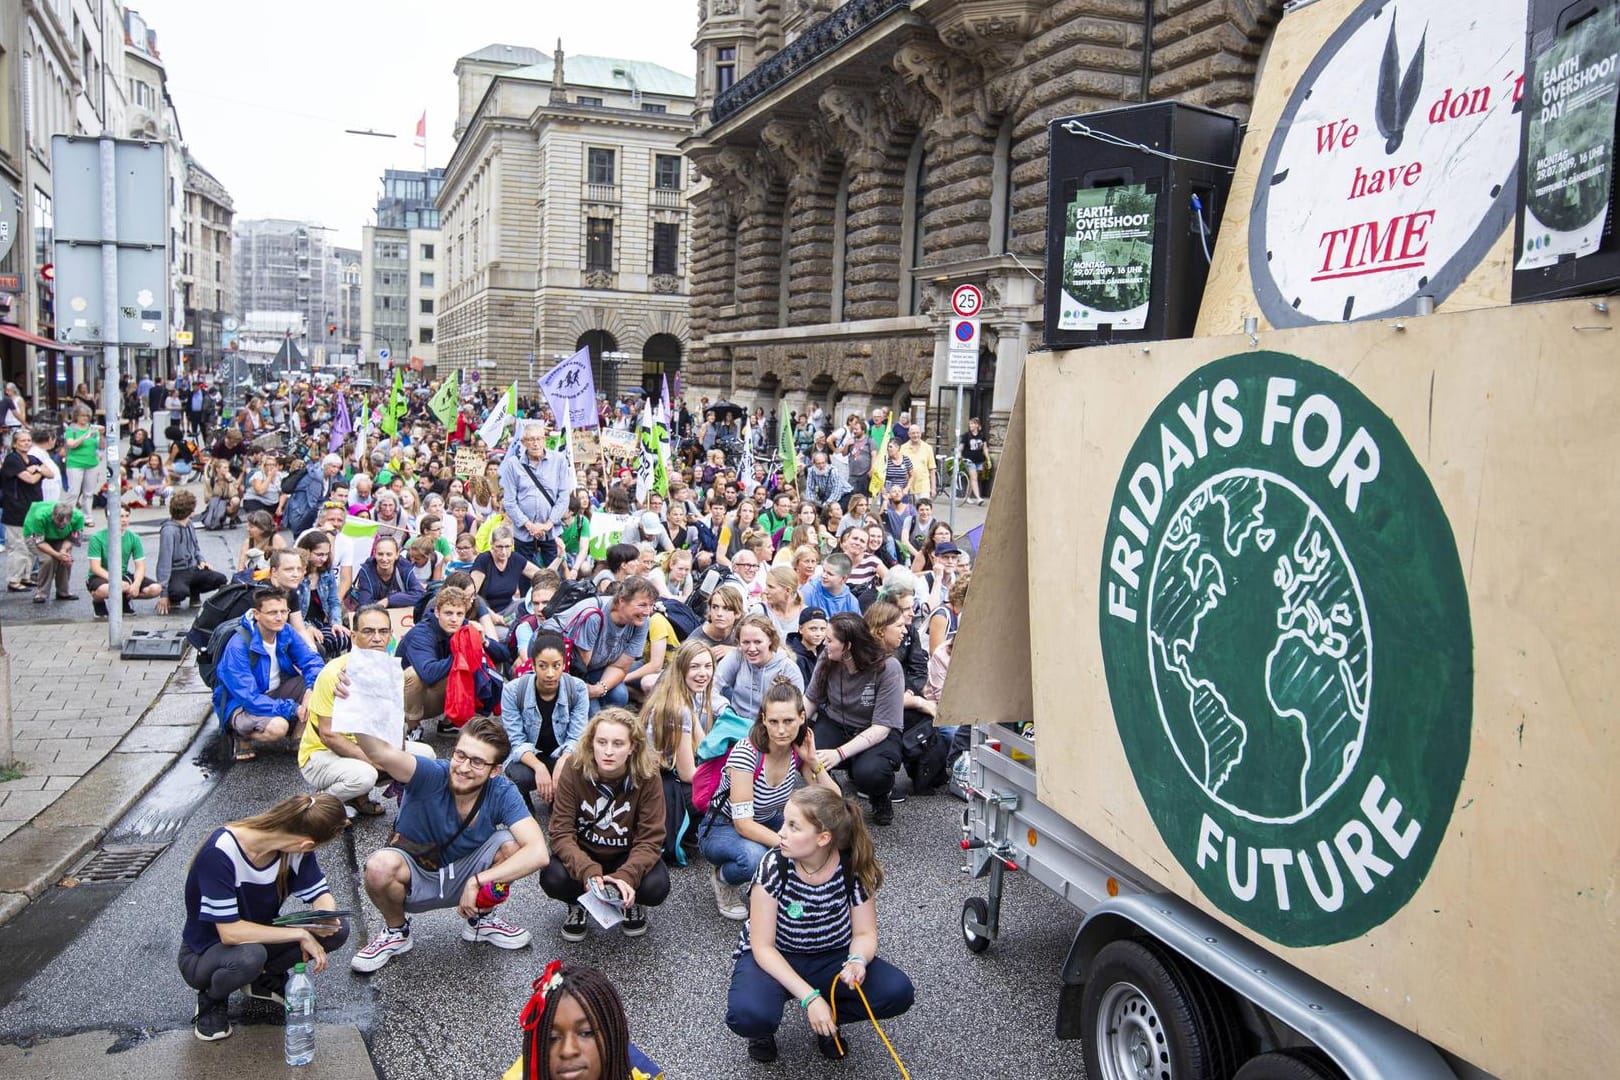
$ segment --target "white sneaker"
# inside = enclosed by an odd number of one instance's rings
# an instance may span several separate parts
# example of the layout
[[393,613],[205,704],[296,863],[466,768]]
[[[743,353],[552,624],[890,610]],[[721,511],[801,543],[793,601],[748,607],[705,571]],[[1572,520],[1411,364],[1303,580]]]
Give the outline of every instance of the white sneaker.
[[412,940],[409,934],[409,920],[404,926],[397,928],[386,927],[364,947],[357,951],[351,962],[351,970],[360,973],[374,972],[387,964],[392,957],[409,951],[412,947]]
[[717,866],[713,871],[711,881],[719,912],[725,918],[735,921],[745,921],[748,917],[748,908],[743,903],[739,894],[739,888],[724,881]]
[[503,949],[520,949],[530,944],[531,935],[529,930],[511,925],[491,912],[468,921],[461,933],[462,939],[469,942],[485,942]]

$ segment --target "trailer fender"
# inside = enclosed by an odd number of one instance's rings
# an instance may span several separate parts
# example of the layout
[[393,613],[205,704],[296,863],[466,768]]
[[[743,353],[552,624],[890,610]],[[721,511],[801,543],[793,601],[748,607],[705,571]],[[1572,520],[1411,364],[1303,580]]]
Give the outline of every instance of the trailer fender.
[[1173,895],[1155,893],[1109,898],[1088,912],[1063,963],[1058,1028],[1060,1037],[1080,1037],[1079,1002],[1086,978],[1098,953],[1110,942],[1129,937],[1154,939],[1183,963],[1199,970],[1243,1000],[1287,1025],[1327,1056],[1350,1080],[1458,1080],[1435,1047],[1421,1037],[1324,985]]

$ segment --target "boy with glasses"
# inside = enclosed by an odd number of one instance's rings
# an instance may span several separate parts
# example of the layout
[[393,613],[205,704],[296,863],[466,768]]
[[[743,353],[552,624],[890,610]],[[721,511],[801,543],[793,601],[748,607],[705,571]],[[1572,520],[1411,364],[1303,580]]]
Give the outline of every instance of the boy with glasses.
[[355,736],[367,758],[405,787],[405,796],[390,844],[373,853],[364,864],[364,888],[383,918],[383,929],[355,955],[350,965],[355,972],[372,973],[412,947],[410,914],[452,907],[468,922],[461,930],[463,941],[488,943],[502,949],[518,949],[530,944],[530,931],[507,923],[481,904],[483,886],[514,882],[542,870],[551,861],[544,835],[514,784],[501,773],[511,745],[499,720],[476,716],[462,729],[449,761],[421,758],[365,733]]
[[[359,747],[354,735],[332,731],[331,723],[338,686],[346,671],[352,653],[346,653],[327,663],[314,683],[308,707],[309,720],[298,748],[297,761],[301,774],[316,792],[330,794],[344,803],[350,820],[357,814],[380,816],[384,809],[369,797],[378,780],[378,770]],[[393,629],[387,608],[376,604],[361,609],[355,616],[352,649],[385,652]],[[405,742],[406,751],[429,760],[435,756],[433,749],[422,742]]]

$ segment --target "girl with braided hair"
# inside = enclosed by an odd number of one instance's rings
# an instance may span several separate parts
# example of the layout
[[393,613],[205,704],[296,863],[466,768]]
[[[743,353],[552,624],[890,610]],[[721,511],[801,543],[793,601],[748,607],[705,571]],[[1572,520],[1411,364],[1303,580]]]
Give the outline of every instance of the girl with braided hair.
[[631,1045],[622,999],[606,975],[599,970],[552,960],[534,983],[534,994],[521,1015],[523,1050],[518,1070],[508,1071],[507,1080],[632,1080]]

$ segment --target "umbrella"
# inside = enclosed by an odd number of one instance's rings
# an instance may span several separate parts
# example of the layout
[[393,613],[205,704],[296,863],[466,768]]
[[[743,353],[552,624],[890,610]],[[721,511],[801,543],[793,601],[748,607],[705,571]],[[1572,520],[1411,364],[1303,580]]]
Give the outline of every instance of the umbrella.
[[747,415],[747,409],[743,406],[723,400],[709,403],[707,409],[715,414],[717,420],[740,419]]

